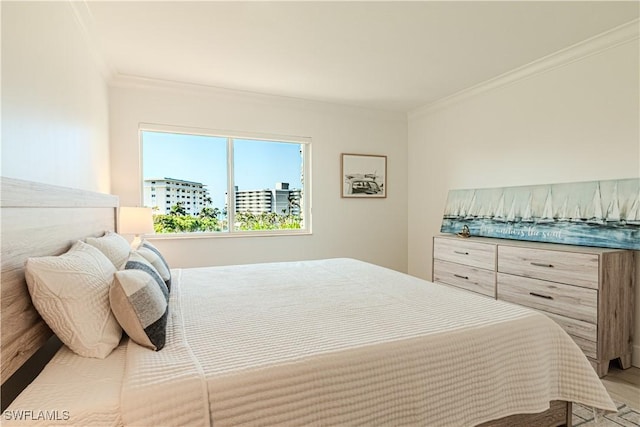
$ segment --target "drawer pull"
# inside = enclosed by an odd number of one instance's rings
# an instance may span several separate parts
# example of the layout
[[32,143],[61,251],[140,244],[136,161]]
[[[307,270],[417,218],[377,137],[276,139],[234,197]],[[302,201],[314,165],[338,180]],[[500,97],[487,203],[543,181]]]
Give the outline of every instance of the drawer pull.
[[551,268],[555,267],[553,266],[555,265],[542,263],[535,262],[531,262],[530,264],[536,266]]
[[468,276],[464,276],[456,274],[453,274],[453,276],[459,278],[467,280],[470,278]]
[[467,252],[460,251],[454,250],[454,253],[464,255],[469,255],[469,253]]
[[551,296],[540,294],[533,292],[529,292],[529,294],[533,296],[542,298],[546,299],[553,300],[553,297]]

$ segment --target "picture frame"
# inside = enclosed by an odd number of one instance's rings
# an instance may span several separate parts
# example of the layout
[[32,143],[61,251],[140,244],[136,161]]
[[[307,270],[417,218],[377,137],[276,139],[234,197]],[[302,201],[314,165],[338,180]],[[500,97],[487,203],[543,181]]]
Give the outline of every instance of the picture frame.
[[341,153],[341,198],[387,198],[387,155]]
[[490,237],[584,246],[640,250],[640,178],[626,178],[622,179],[489,188],[454,189],[449,191],[442,219],[441,232],[459,234],[464,228],[470,236]]

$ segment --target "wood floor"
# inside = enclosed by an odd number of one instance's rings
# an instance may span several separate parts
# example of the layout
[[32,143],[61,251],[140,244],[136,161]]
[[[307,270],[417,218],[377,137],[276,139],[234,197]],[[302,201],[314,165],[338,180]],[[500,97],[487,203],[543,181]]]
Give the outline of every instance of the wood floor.
[[640,411],[640,368],[636,367],[632,367],[625,370],[621,370],[612,363],[608,375],[601,379],[613,400],[623,402],[635,410]]

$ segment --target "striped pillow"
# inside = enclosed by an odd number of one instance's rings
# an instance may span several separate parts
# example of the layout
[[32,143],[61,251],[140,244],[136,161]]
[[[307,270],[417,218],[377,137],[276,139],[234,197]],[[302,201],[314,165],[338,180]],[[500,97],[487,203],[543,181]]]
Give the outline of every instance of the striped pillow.
[[168,289],[170,290],[171,284],[171,272],[168,264],[158,249],[146,240],[143,240],[136,252],[142,256],[153,265],[166,284]]
[[163,280],[153,266],[140,255],[132,253],[125,265],[125,269],[115,273],[115,278],[111,285],[109,296],[112,311],[119,323],[132,340],[140,345],[157,351],[164,347],[166,338],[166,330],[168,315],[168,306],[169,292]]

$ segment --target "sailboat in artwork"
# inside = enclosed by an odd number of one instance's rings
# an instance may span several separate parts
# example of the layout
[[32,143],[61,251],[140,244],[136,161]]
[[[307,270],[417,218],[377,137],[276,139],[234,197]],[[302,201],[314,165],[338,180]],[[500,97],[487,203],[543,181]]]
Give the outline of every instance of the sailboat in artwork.
[[558,221],[561,222],[567,222],[571,220],[568,216],[568,198],[565,198],[562,206],[559,213],[558,217]]
[[532,197],[533,199],[532,192],[531,194],[530,192],[528,201],[522,216],[521,221],[522,222],[533,222],[532,211],[531,205],[532,203]]
[[488,208],[487,209],[481,217],[481,218],[486,219],[491,219],[493,216],[493,208],[491,203],[490,203]]
[[615,184],[613,190],[612,199],[607,209],[606,218],[605,220],[608,224],[619,223],[621,219],[619,204],[618,197],[617,184]]
[[552,201],[552,194],[550,187],[546,198],[545,203],[541,217],[538,219],[537,223],[549,223],[554,222],[553,214]]
[[475,192],[474,192],[466,214],[465,219],[474,219],[476,212],[476,196]]
[[458,218],[460,210],[461,202],[457,201],[454,207],[454,210],[451,217],[454,218]]
[[511,204],[509,211],[507,215],[506,221],[509,222],[514,222],[516,221],[515,206],[515,197],[514,197]]
[[597,183],[592,203],[593,205],[593,216],[588,219],[587,222],[588,224],[597,225],[603,225],[604,221],[602,209],[601,196],[599,183]]
[[626,216],[626,225],[640,225],[640,190],[638,196],[631,206]]
[[498,204],[498,206],[495,212],[495,214],[493,218],[494,221],[502,222],[506,222],[506,218],[504,212],[504,203],[505,205],[504,198],[504,193],[503,193],[500,198]]
[[448,203],[447,208],[448,206],[448,210],[443,217],[445,219],[454,219],[458,217],[458,203],[456,202],[450,202],[452,203]]
[[578,205],[575,206],[574,212],[570,219],[570,221],[575,223],[579,223],[583,222],[583,219],[581,215],[580,206]]
[[464,201],[461,201],[459,207],[458,215],[458,219],[463,219],[465,218],[467,214],[465,209],[465,205]]

